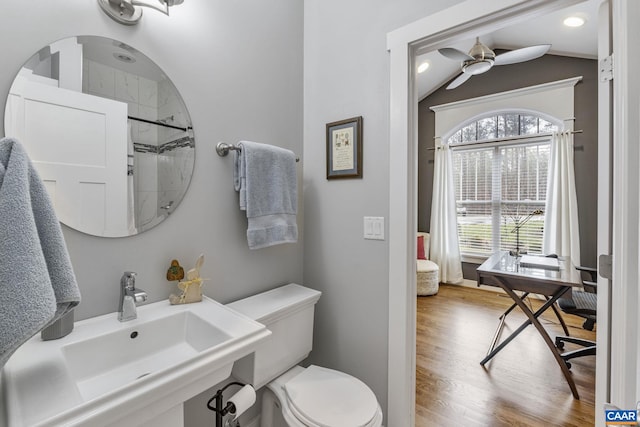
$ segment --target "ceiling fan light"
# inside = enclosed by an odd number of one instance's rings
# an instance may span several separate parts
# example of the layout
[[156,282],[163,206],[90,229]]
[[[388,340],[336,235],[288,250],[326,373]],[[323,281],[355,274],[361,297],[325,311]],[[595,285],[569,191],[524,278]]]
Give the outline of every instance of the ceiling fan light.
[[585,19],[581,17],[577,16],[570,16],[563,21],[563,24],[568,27],[579,27],[585,24]]
[[468,62],[463,65],[462,71],[467,74],[476,75],[481,74],[487,71],[492,67],[494,61],[486,60],[481,60],[477,61]]

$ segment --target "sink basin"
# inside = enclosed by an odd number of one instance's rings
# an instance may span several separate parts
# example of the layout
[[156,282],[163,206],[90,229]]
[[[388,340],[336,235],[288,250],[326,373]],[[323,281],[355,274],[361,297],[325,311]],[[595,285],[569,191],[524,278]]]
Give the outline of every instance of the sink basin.
[[207,349],[231,339],[231,336],[189,311],[183,311],[175,314],[112,333],[63,346],[62,352],[70,374],[83,398],[88,400],[170,366],[177,365]]
[[112,425],[133,425],[146,422],[171,407],[178,405],[230,376],[234,361],[254,351],[257,344],[271,334],[264,326],[206,297],[200,303],[170,306],[167,300],[138,308],[138,319],[119,323],[116,312],[75,323],[74,332],[59,340],[42,341],[39,336],[34,337],[19,349],[3,368],[2,390],[9,426],[84,425],[93,427]]

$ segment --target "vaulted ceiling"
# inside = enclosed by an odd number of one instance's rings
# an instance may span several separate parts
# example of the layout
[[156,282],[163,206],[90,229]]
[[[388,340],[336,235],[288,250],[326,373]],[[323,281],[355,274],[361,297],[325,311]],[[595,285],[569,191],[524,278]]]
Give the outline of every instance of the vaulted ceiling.
[[[565,9],[486,34],[477,34],[467,39],[448,45],[467,53],[475,43],[475,36],[479,37],[480,41],[492,49],[506,49],[510,50],[538,44],[552,44],[549,54],[596,59],[597,49],[598,8],[602,0],[590,0]],[[429,68],[424,72],[417,74],[417,83],[419,99],[423,98],[455,77],[460,74],[460,62],[446,58],[435,51],[418,56],[416,62],[417,66],[425,62],[429,62]],[[569,16],[580,16],[586,21],[581,27],[567,27],[562,22]]]

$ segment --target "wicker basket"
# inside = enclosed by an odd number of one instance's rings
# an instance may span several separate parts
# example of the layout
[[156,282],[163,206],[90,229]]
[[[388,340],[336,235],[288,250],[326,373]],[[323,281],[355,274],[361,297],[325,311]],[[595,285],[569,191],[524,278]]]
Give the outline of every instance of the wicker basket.
[[417,295],[422,296],[433,295],[437,294],[439,287],[439,269],[438,265],[431,261],[427,260],[418,260],[417,271]]

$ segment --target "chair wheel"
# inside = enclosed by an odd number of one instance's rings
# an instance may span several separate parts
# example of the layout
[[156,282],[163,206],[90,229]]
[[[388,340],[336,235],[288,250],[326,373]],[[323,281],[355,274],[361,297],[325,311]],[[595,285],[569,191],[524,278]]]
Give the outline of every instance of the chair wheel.
[[564,348],[564,342],[561,340],[557,338],[556,338],[555,342],[555,346],[560,350],[563,350]]
[[569,361],[565,361],[566,364],[568,369],[571,369],[572,365]]

